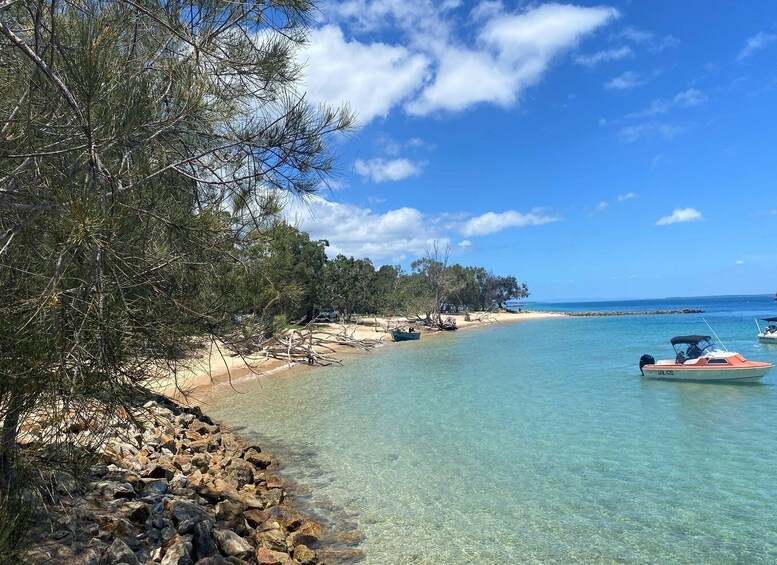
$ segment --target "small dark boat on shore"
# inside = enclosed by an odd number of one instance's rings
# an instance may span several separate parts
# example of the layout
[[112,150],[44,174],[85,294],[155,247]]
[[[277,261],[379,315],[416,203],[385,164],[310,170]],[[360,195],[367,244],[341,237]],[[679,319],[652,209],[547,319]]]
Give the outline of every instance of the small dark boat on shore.
[[415,331],[412,327],[407,331],[403,331],[398,328],[393,330],[392,330],[391,334],[394,341],[408,341],[419,340],[421,335],[420,332]]

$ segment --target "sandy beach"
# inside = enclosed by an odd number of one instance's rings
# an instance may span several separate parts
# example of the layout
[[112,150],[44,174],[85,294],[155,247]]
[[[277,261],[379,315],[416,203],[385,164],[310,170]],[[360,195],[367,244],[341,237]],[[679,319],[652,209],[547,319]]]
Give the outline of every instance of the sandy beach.
[[[189,359],[173,372],[163,373],[154,384],[154,390],[176,401],[191,405],[201,405],[210,394],[225,392],[230,389],[239,390],[240,385],[261,378],[271,378],[286,374],[290,371],[307,366],[281,359],[269,358],[261,351],[246,357],[229,353],[223,346],[213,344],[203,349],[201,355]],[[341,335],[353,340],[368,340],[376,342],[376,346],[396,345],[391,338],[390,329],[400,325],[409,325],[404,318],[359,317],[348,323],[317,324],[317,331],[327,332],[334,336]],[[470,312],[470,320],[465,320],[464,313],[444,315],[454,319],[459,330],[487,327],[491,325],[566,316],[564,314],[549,312]],[[340,361],[350,353],[363,351],[344,343],[332,345],[335,355]],[[435,339],[456,332],[426,331],[421,327],[423,339]]]

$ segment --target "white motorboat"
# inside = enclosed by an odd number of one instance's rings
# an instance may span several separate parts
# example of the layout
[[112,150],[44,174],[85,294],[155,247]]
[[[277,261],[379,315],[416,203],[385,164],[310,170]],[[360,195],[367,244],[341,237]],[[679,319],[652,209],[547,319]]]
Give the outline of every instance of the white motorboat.
[[767,326],[761,331],[757,321],[755,322],[759,329],[757,336],[759,340],[764,343],[768,343],[777,344],[777,317],[770,317],[768,318],[762,318],[763,321],[767,322]]
[[676,353],[675,359],[657,361],[650,355],[643,355],[640,359],[639,367],[644,377],[654,379],[700,381],[725,381],[750,382],[759,380],[775,365],[766,362],[748,361],[740,353],[717,349],[710,336],[689,335],[673,337],[670,341]]

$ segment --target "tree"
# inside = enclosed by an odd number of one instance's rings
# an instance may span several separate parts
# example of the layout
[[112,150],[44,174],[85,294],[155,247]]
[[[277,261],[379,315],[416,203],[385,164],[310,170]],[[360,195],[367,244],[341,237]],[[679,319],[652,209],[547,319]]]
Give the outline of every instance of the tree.
[[234,294],[236,301],[233,312],[250,312],[267,321],[275,316],[289,317],[294,320],[308,320],[313,317],[319,301],[320,281],[326,260],[325,250],[329,243],[325,240],[311,241],[309,235],[283,222],[276,222],[270,229],[252,231],[243,244],[242,262],[235,267],[236,275]]
[[374,291],[375,271],[370,259],[357,259],[340,254],[324,265],[321,297],[322,305],[335,308],[342,312],[346,320],[350,320],[352,313],[369,313],[375,311],[375,295]]
[[15,443],[19,428],[34,410],[48,410],[58,423],[73,417],[95,421],[118,404],[130,405],[133,393],[149,379],[149,366],[178,359],[197,335],[220,327],[232,304],[219,285],[240,258],[236,251],[248,232],[263,229],[278,210],[275,193],[310,194],[334,165],[327,143],[332,134],[348,129],[353,119],[348,111],[310,107],[298,90],[299,69],[294,52],[303,43],[310,3],[294,0],[231,2],[224,0],[118,1],[70,0],[66,2],[8,0],[0,4],[0,280],[4,299],[0,303],[0,491],[6,499],[24,483]]

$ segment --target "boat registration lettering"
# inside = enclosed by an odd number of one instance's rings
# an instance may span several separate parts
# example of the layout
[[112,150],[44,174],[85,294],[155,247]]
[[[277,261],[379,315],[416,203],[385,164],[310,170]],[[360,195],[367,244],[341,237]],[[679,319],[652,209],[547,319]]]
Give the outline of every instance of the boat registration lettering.
[[666,376],[672,376],[674,375],[674,371],[672,370],[659,370],[661,371],[657,371],[658,376],[659,375]]

